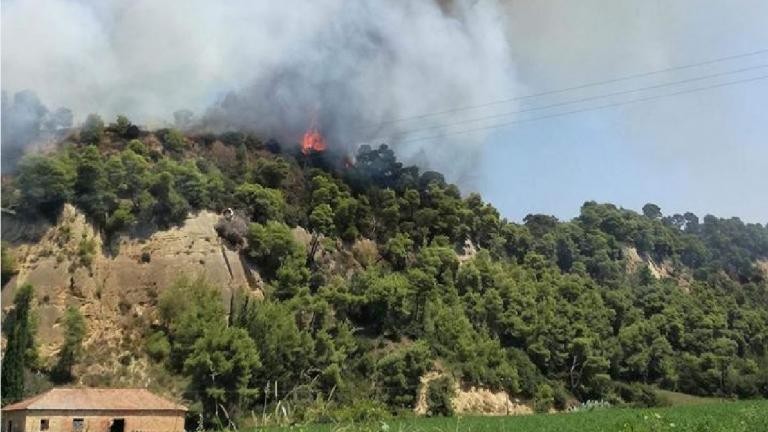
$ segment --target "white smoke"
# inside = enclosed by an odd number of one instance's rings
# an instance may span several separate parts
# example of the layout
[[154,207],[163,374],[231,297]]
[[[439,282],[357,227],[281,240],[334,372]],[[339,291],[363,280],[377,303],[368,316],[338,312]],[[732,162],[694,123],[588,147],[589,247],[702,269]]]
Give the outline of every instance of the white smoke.
[[[230,1],[186,0],[181,1],[129,0],[90,2],[67,0],[12,0],[2,3],[2,88],[9,93],[32,88],[46,105],[71,107],[77,120],[94,111],[109,119],[120,113],[141,124],[152,125],[171,120],[173,111],[189,108],[210,127],[256,130],[295,143],[314,115],[332,145],[348,151],[363,142],[389,142],[404,156],[427,153],[431,166],[459,175],[458,161],[469,161],[484,140],[476,134],[451,136],[441,140],[411,141],[414,137],[439,135],[457,129],[443,127],[451,120],[444,116],[378,125],[383,122],[485,102],[515,94],[517,87],[502,16],[497,1],[455,1],[448,8],[431,1],[408,2],[357,0]],[[397,133],[429,126],[438,126],[419,135]]]

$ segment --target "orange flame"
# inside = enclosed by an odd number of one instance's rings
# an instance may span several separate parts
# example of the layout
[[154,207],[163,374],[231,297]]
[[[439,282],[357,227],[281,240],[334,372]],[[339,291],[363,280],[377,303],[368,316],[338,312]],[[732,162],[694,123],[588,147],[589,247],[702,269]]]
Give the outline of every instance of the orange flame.
[[325,139],[316,126],[316,121],[313,119],[308,130],[304,133],[302,141],[302,146],[301,150],[303,154],[307,155],[313,152],[324,152],[327,148],[327,144]]

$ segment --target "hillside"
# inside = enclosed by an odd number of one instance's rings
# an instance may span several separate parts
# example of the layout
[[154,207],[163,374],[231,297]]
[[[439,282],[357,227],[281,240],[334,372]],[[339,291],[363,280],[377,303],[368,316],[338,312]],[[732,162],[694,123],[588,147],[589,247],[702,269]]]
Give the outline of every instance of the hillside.
[[[250,287],[247,273],[253,270],[239,258],[236,252],[222,246],[214,227],[219,218],[216,214],[204,210],[190,217],[180,226],[157,232],[142,238],[122,238],[119,244],[119,254],[111,256],[102,252],[102,239],[96,228],[86,222],[84,215],[67,203],[56,223],[35,243],[21,245],[13,250],[18,272],[2,291],[3,305],[11,305],[18,283],[32,284],[39,303],[37,310],[38,324],[37,350],[43,358],[55,356],[64,338],[61,322],[67,306],[76,305],[88,322],[87,338],[84,342],[88,355],[83,360],[80,382],[88,384],[147,385],[146,366],[140,362],[121,374],[113,372],[121,368],[119,359],[132,354],[130,346],[143,345],[141,330],[155,319],[154,309],[159,290],[174,283],[182,275],[202,275],[220,291],[223,305],[228,307],[235,291],[262,297],[258,286]],[[7,217],[4,221],[6,229],[23,228],[23,224]]]
[[[147,385],[187,401],[210,422],[225,422],[282,406],[288,421],[359,419],[418,409],[421,413],[545,411],[597,399],[628,405],[659,405],[654,387],[693,394],[748,398],[768,394],[768,226],[689,213],[666,215],[652,203],[639,212],[587,201],[574,221],[560,221],[548,215],[528,215],[522,224],[507,221],[477,194],[464,195],[439,174],[400,164],[389,147],[361,147],[354,156],[315,146],[302,148],[241,133],[181,133],[176,130],[141,131],[124,118],[106,126],[95,115],[50,153],[25,157],[15,174],[3,179],[3,327],[6,350],[3,378],[18,381],[26,394],[51,383]],[[5,376],[8,357],[28,373]],[[33,286],[28,308],[24,302],[26,284]]]

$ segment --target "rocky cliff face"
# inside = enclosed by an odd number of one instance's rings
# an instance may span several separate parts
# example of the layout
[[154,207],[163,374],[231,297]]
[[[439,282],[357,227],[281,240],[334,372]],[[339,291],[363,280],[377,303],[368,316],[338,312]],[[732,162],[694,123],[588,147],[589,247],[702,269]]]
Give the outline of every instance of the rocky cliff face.
[[[507,392],[475,387],[463,388],[455,382],[454,395],[451,401],[455,412],[461,415],[523,415],[534,414],[529,402],[522,401],[516,398],[511,398]],[[414,412],[419,415],[424,415],[428,413],[427,390],[430,382],[443,376],[441,372],[433,371],[421,376]]]
[[[66,205],[56,224],[47,228],[39,241],[14,245],[11,250],[18,262],[19,273],[2,289],[2,303],[4,308],[10,307],[17,287],[29,282],[35,287],[38,349],[43,359],[52,359],[62,343],[61,319],[68,305],[77,307],[86,318],[88,325],[85,347],[86,354],[79,376],[87,381],[89,377],[107,374],[116,366],[144,369],[142,333],[157,319],[155,305],[158,294],[180,277],[204,277],[215,286],[220,287],[223,304],[228,307],[233,294],[239,290],[261,298],[261,280],[257,272],[242,260],[238,251],[228,248],[213,229],[219,218],[217,214],[205,211],[189,217],[182,226],[163,231],[158,231],[141,238],[126,237],[119,240],[119,252],[113,256],[104,251],[102,237],[73,206]],[[4,232],[9,229],[24,230],[24,222],[5,217],[3,223],[17,226],[4,226]],[[137,382],[146,378],[141,370],[133,370],[125,375]]]

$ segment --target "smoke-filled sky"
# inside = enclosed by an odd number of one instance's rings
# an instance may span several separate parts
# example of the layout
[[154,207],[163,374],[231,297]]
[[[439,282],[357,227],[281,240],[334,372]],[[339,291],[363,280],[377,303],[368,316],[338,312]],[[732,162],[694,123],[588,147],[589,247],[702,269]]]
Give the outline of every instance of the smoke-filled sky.
[[768,79],[624,106],[455,135],[451,132],[686,89],[768,74],[768,68],[584,103],[478,121],[474,119],[768,63],[768,53],[596,87],[426,117],[420,115],[517,97],[768,48],[768,3],[761,0],[712,1],[706,0],[579,0],[471,0],[436,3],[351,0],[237,1],[139,1],[9,0],[2,2],[2,89],[9,95],[3,106],[3,136],[9,131],[8,120],[40,112],[40,107],[6,110],[14,92],[31,88],[52,113],[58,107],[71,107],[76,122],[92,111],[110,119],[120,112],[147,126],[171,121],[173,111],[190,108],[207,127],[251,129],[294,143],[314,116],[333,147],[346,151],[364,142],[390,142],[403,157],[445,172],[468,189],[479,190],[507,216],[517,220],[532,212],[550,213],[565,219],[574,216],[583,201],[592,199],[637,209],[650,200],[669,213],[689,210],[762,222],[768,221],[767,175]]
[[[178,109],[190,109],[210,127],[250,129],[290,142],[297,142],[314,117],[333,148],[348,150],[375,138],[375,145],[405,127],[442,126],[429,118],[409,124],[380,123],[462,104],[478,104],[500,95],[518,92],[502,11],[493,1],[458,2],[448,11],[434,2],[387,2],[375,0],[214,1],[206,0],[119,0],[92,2],[65,0],[11,0],[3,3],[2,30],[3,89],[10,92],[28,88],[35,90],[45,105],[70,107],[78,118],[94,110],[111,119],[120,112],[143,124],[159,124]],[[470,167],[471,156],[476,157],[483,137],[445,139],[440,148],[429,150],[429,164],[452,173],[454,178]],[[408,145],[401,136],[393,144],[404,157],[419,155],[422,146]],[[456,153],[467,155],[461,167],[456,165]]]

